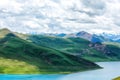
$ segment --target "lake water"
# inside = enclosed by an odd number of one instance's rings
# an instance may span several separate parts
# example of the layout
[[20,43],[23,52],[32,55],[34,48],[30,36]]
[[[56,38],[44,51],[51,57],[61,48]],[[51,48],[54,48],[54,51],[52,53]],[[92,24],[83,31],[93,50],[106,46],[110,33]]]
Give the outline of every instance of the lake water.
[[56,75],[58,74],[54,75],[7,75],[7,74],[5,75],[1,74],[0,76],[0,80],[111,80],[116,77],[120,76],[120,62],[100,62],[96,64],[100,65],[100,66],[105,68],[102,69],[94,70],[82,72],[76,73],[65,75],[58,75],[60,74]]

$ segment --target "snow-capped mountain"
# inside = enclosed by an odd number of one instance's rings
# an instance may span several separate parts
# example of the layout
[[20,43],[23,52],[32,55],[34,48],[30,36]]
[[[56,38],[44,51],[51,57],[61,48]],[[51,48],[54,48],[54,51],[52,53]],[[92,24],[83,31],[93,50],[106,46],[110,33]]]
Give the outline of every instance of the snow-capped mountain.
[[79,31],[81,32],[73,33],[68,33],[70,34],[62,33],[43,33],[42,35],[52,36],[61,37],[69,37],[76,38],[76,37],[85,39],[94,43],[99,42],[120,42],[120,34],[110,34],[106,33],[96,34],[91,34],[87,32],[83,31]]
[[91,34],[87,32],[83,31],[81,31],[77,33],[65,34],[66,33],[57,34],[54,36],[63,37],[79,37],[90,41],[94,43],[99,42],[120,42],[120,34],[110,34],[106,33],[98,34]]
[[103,34],[99,34],[109,41],[116,42],[120,42],[120,34],[113,34],[101,33]]

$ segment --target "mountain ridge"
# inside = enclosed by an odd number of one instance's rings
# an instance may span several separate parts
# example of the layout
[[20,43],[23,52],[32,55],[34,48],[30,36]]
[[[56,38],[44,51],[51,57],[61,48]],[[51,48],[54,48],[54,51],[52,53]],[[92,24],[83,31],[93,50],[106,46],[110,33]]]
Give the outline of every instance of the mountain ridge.
[[[32,33],[34,34],[30,33],[27,33],[21,36],[24,37],[26,35],[44,35],[49,36],[62,37],[68,37],[66,38],[73,37],[79,37],[85,39],[94,43],[97,42],[119,42],[120,44],[120,34],[113,34],[115,33],[111,34],[107,33],[93,34],[89,33],[85,31],[80,31],[76,33],[66,33],[68,34],[64,33],[40,33],[42,34],[38,33]],[[8,33],[12,32],[8,29],[7,28],[4,28],[0,30],[3,31],[7,33],[10,32]],[[13,32],[17,35],[22,34],[22,33]]]
[[[39,35],[32,35],[28,37],[28,41],[29,40],[36,44],[37,45],[45,46],[59,50],[67,52],[68,54],[77,55],[89,60],[96,61],[107,61],[116,60],[120,60],[119,53],[120,51],[119,50],[120,48],[118,47],[119,43],[115,45],[111,45],[114,44],[113,42],[109,43],[108,42],[104,43],[98,42],[94,42],[94,43],[82,38],[76,37],[72,37],[68,38],[64,37],[64,38],[51,36]],[[95,60],[93,59],[96,58]]]
[[[38,35],[40,34],[35,35],[37,34],[31,35],[26,34],[28,35],[19,34],[17,33],[16,35],[21,38],[28,41],[29,42],[36,44],[36,45],[50,48],[54,49],[70,54],[79,56],[92,61],[112,61],[119,60],[120,58],[118,53],[120,52],[119,50],[120,48],[119,46],[120,44],[118,43],[110,41],[112,42],[105,42],[101,39],[105,39],[101,36],[98,36],[94,34],[95,37],[92,42],[88,40],[84,39],[80,37],[65,37],[57,36],[52,34],[48,35],[50,34],[44,34]],[[86,34],[84,31],[82,34]]]
[[[76,56],[71,55],[61,51],[47,47],[41,46],[39,46],[33,43],[23,39],[13,33],[8,33],[8,34],[3,37],[5,38],[1,38],[0,41],[0,61],[4,61],[4,63],[0,63],[0,73],[12,73],[17,74],[15,73],[21,74],[28,73],[69,73],[74,72],[87,70],[100,68],[99,66],[92,62]],[[7,63],[10,62],[9,64]],[[14,62],[11,62],[12,61]],[[5,65],[2,65],[3,64]],[[19,66],[20,65],[22,66]]]

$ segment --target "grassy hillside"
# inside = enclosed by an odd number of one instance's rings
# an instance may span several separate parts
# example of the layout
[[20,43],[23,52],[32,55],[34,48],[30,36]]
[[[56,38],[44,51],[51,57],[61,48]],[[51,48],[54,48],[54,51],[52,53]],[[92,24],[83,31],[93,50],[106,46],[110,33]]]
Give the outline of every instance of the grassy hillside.
[[13,33],[11,31],[6,28],[2,29],[0,29],[0,38],[6,37],[4,36],[8,34],[9,33]]
[[55,37],[40,35],[31,35],[33,36],[29,36],[29,40],[30,40],[34,43],[38,45],[50,47],[56,49],[67,52],[70,53],[68,52],[73,53],[80,53],[81,50],[85,48],[89,48],[88,45],[90,42],[81,38],[65,38]]
[[25,40],[27,39],[28,35],[29,34],[24,34],[16,32],[13,32],[6,28],[2,28],[4,29],[0,29],[0,39],[5,37],[7,34],[12,33]]
[[[90,47],[89,45],[92,43],[84,39],[80,38],[66,38],[54,37],[42,35],[30,35],[28,39],[32,41],[34,43],[41,46],[44,46],[56,49],[67,53],[70,54],[79,56],[92,61],[107,61],[120,60],[120,47],[114,45],[108,44],[107,43],[105,48],[103,44],[97,44],[97,43]],[[97,47],[98,45],[101,50],[97,49],[96,45]],[[101,49],[104,48],[104,50]],[[109,52],[110,50],[110,54]]]
[[67,54],[64,52],[63,52],[53,49],[41,46],[38,46],[32,43],[22,39],[18,37],[12,33],[10,33],[5,36],[3,37],[5,38],[0,39],[0,73],[68,73],[80,71],[92,69],[100,68],[99,66],[87,60],[80,58],[77,57],[69,54]]
[[[31,35],[25,34],[15,33],[14,31],[14,34],[18,36],[22,39],[27,40],[27,41],[32,42],[40,46],[51,48],[64,52],[69,54],[76,55],[80,57],[84,57],[82,58],[93,61],[113,61],[120,60],[120,43],[107,42],[103,43],[102,45],[92,44],[95,45],[90,47],[89,45],[92,43],[84,39],[80,38],[64,38],[52,36],[40,35]],[[7,34],[12,32],[7,29],[3,29],[1,30],[0,31],[0,38],[4,37]],[[102,46],[100,47],[99,48],[99,49],[96,48],[96,45],[98,46]],[[106,47],[104,47],[104,45],[105,43]],[[102,50],[99,50],[100,48]]]

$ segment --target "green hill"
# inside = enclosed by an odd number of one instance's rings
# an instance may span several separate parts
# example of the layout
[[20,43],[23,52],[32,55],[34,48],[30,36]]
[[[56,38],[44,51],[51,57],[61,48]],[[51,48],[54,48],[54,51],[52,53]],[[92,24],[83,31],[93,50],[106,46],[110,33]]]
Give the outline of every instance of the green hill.
[[28,36],[29,35],[16,32],[13,32],[6,28],[2,28],[4,29],[0,29],[0,38],[2,38],[6,36],[7,34],[12,33],[25,40],[26,40]]
[[74,38],[76,37],[72,38],[73,37],[69,38],[54,37],[42,35],[30,35],[28,39],[29,40],[30,40],[34,43],[41,46],[44,46],[56,49],[66,53],[79,56],[92,61],[107,61],[120,60],[120,47],[119,47],[115,45],[108,44],[94,43],[94,44],[84,39],[80,38]]
[[12,33],[8,33],[8,34],[1,38],[0,41],[0,73],[22,73],[20,74],[27,73],[67,73],[76,72],[80,71],[93,69],[100,68],[99,66],[89,61],[73,55],[68,54],[64,52],[59,51],[54,49],[48,48],[49,47],[38,46],[33,43],[27,41],[20,38],[14,34]]
[[0,38],[6,37],[4,36],[8,34],[9,33],[13,33],[11,31],[6,28],[2,29],[0,29]]

